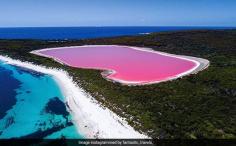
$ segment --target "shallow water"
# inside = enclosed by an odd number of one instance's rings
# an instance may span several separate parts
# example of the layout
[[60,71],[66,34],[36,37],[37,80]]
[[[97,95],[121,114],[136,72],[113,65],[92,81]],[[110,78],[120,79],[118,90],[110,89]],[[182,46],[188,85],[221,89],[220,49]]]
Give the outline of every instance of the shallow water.
[[195,62],[174,57],[164,55],[156,53],[131,49],[130,47],[122,46],[82,46],[78,47],[63,48],[50,50],[41,50],[39,53],[58,59],[64,63],[74,67],[82,68],[86,68],[106,70],[111,70],[115,72],[107,76],[107,78],[118,81],[121,81],[133,83],[142,83],[157,82],[177,77],[178,75],[186,72],[192,69],[197,65]]
[[66,138],[83,138],[78,132],[75,126],[73,125],[71,116],[67,110],[64,102],[64,98],[58,86],[52,77],[52,76],[44,74],[30,70],[20,67],[13,66],[0,61],[0,138],[61,138],[62,136]]

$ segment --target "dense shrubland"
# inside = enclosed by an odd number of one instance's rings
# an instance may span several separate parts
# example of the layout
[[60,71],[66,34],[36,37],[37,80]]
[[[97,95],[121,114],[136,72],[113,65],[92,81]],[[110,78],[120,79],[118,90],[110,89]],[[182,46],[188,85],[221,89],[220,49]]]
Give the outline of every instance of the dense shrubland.
[[[133,126],[138,130],[142,131],[154,138],[236,138],[236,44],[236,30],[214,31],[203,31],[162,32],[144,36],[131,36],[108,38],[85,40],[75,40],[60,42],[33,40],[0,40],[0,54],[9,56],[26,61],[34,62],[36,64],[42,64],[46,66],[63,68],[69,72],[77,83],[91,94],[99,101],[127,120]],[[143,46],[152,48],[155,50],[176,54],[187,55],[204,58],[209,60],[211,64],[209,68],[195,75],[188,76],[172,81],[157,84],[141,86],[124,86],[120,84],[110,82],[102,78],[99,71],[93,70],[84,70],[64,66],[49,59],[33,55],[28,53],[29,51],[42,48],[60,46],[83,45],[85,44],[116,44],[136,46]]]

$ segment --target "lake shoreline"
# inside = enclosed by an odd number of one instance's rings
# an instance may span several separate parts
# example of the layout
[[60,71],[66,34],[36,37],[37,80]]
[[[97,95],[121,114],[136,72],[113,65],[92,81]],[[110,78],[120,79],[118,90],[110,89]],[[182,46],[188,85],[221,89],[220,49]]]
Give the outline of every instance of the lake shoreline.
[[156,81],[145,82],[141,82],[127,81],[119,79],[112,79],[110,76],[116,73],[116,71],[114,70],[103,68],[93,68],[88,67],[88,68],[79,67],[77,68],[86,69],[91,69],[100,70],[102,71],[101,74],[103,78],[109,81],[113,82],[117,82],[124,85],[133,86],[149,85],[154,84],[160,83],[177,79],[191,74],[195,74],[207,68],[210,64],[210,62],[206,59],[189,56],[177,55],[163,52],[159,51],[156,51],[151,48],[137,47],[130,46],[116,45],[84,45],[82,46],[70,46],[66,47],[50,48],[35,50],[31,51],[30,53],[40,56],[44,57],[51,58],[57,62],[58,62],[63,65],[66,65],[72,67],[74,67],[69,64],[64,62],[58,58],[43,54],[42,51],[57,50],[66,48],[85,47],[96,47],[96,46],[100,47],[105,46],[105,47],[110,46],[108,47],[112,46],[125,47],[136,50],[146,52],[163,55],[164,56],[171,57],[188,61],[195,63],[195,66],[192,68],[175,76],[170,77],[167,79]]

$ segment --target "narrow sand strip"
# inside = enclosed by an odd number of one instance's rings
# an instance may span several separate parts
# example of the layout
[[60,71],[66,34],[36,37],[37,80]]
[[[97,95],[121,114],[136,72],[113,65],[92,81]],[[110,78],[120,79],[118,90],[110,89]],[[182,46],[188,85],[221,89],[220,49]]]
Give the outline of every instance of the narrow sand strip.
[[73,82],[72,77],[69,76],[68,73],[62,70],[53,68],[47,68],[43,66],[39,66],[28,62],[23,62],[19,60],[14,60],[8,57],[2,56],[0,54],[0,60],[1,60],[9,64],[18,66],[42,72],[42,73],[52,75],[57,82],[61,89],[66,99],[65,100],[69,107],[70,112],[73,116],[73,120],[78,130],[78,132],[86,138],[149,138],[145,135],[141,134],[133,129],[129,124],[117,115],[108,109],[103,107],[92,97],[87,93],[85,93],[83,89],[77,86],[77,84]]

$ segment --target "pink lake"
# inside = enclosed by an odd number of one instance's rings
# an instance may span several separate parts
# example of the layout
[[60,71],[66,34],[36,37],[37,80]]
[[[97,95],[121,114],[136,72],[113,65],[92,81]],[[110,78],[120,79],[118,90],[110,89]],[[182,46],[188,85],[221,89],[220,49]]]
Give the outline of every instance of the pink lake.
[[108,45],[107,46],[85,46],[65,47],[59,48],[45,49],[39,50],[36,54],[56,59],[63,63],[73,67],[93,69],[104,70],[106,71],[101,74],[107,79],[123,83],[130,84],[142,84],[155,83],[172,79],[188,74],[198,67],[199,63],[193,60],[188,59],[177,56],[149,50],[145,50],[141,48],[136,47]]

